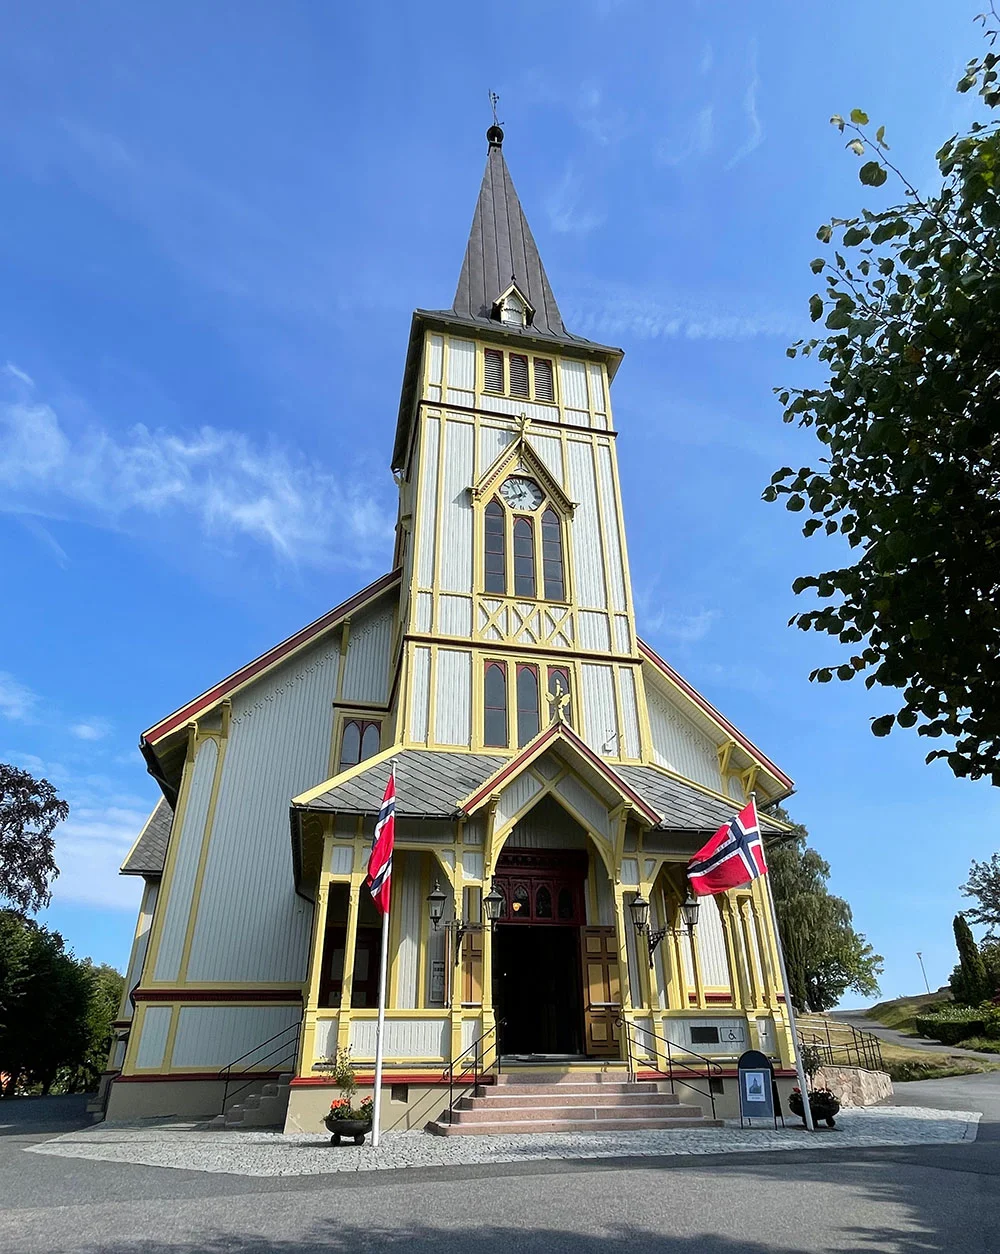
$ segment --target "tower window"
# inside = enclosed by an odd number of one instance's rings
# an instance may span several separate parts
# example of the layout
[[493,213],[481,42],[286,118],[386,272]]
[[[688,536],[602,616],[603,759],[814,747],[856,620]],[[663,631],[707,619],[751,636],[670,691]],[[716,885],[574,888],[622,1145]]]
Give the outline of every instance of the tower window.
[[504,392],[504,354],[500,351],[486,348],[484,356],[485,360],[484,373],[484,386],[487,391]]
[[[568,667],[548,667],[548,693],[553,696],[571,693]],[[572,726],[572,706],[570,701],[565,704],[562,713],[564,721]]]
[[507,747],[508,742],[506,668],[502,662],[489,662],[486,666],[484,676],[484,745],[490,747]]
[[537,668],[530,665],[519,665],[517,669],[517,721],[518,747],[521,747],[539,733],[539,693]]
[[513,533],[514,573],[514,592],[516,596],[534,597],[536,593],[534,539],[532,520],[520,516],[514,522]]
[[550,507],[542,514],[541,529],[544,594],[546,599],[562,600],[564,596],[564,583],[561,532],[559,520],[554,510]]
[[487,506],[485,512],[485,591],[504,594],[506,590],[506,565],[505,520],[503,508],[495,498]]
[[529,397],[528,359],[525,355],[511,353],[509,359],[510,394],[514,396]]
[[543,401],[554,401],[554,388],[552,362],[546,359],[534,358],[534,382],[536,399]]
[[503,300],[500,310],[500,321],[506,325],[521,326],[525,325],[527,309],[523,301],[514,292],[510,292]]
[[377,754],[380,748],[380,722],[360,719],[351,719],[344,722],[341,737],[341,747],[339,761],[339,770],[345,770]]

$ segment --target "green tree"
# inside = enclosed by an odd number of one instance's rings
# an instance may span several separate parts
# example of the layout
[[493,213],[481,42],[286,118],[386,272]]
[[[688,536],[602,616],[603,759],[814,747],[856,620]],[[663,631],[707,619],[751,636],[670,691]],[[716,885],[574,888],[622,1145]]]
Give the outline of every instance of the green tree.
[[992,995],[991,983],[984,961],[965,917],[960,913],[954,917],[953,927],[959,956],[959,964],[950,978],[950,984],[955,1002],[975,1007]]
[[59,798],[53,786],[46,779],[36,779],[26,771],[0,762],[0,899],[5,899],[21,912],[34,912],[48,904],[51,897],[48,884],[59,874],[54,858],[53,832],[57,824],[68,817],[69,805]]
[[[832,1008],[849,988],[865,997],[879,993],[878,979],[884,960],[852,925],[852,912],[847,902],[828,891],[829,864],[807,844],[808,833],[802,825],[794,825],[794,834],[768,846],[767,855],[771,885],[787,967],[792,1001],[797,1009],[817,1012]],[[788,815],[779,808],[774,812],[788,822]]]
[[112,1025],[118,1017],[125,983],[123,975],[107,964],[95,965],[85,958],[81,966],[89,977],[90,989],[85,1023],[86,1035],[85,1049],[79,1061],[60,1070],[55,1086],[65,1092],[89,1092],[96,1089],[100,1075],[106,1068],[114,1034]]
[[866,685],[903,690],[901,707],[872,720],[873,733],[886,736],[896,724],[942,742],[926,759],[944,758],[956,775],[1000,781],[1000,532],[1000,443],[997,418],[997,345],[1000,340],[1000,122],[989,116],[1000,104],[1000,58],[992,49],[998,31],[987,29],[991,52],[969,64],[957,90],[978,88],[988,119],[947,140],[936,154],[942,183],[934,194],[921,194],[891,162],[884,126],[872,132],[862,109],[832,120],[860,158],[860,182],[878,189],[892,174],[902,184],[904,203],[824,224],[816,234],[828,250],[811,264],[825,288],[810,299],[811,319],[824,322],[825,335],[794,345],[787,353],[818,358],[826,380],[818,387],[777,389],[786,421],[812,429],[824,451],[816,466],[778,470],[763,496],[807,516],[802,533],[839,535],[858,555],[842,566],[795,580],[796,594],[811,590],[829,604],[793,615],[793,625],[830,634],[852,648],[840,665],[816,668],[810,677],[820,682],[864,676]]
[[1000,853],[994,853],[990,859],[981,862],[974,860],[971,865],[967,882],[960,888],[964,895],[974,898],[977,904],[964,912],[972,923],[987,927],[989,936],[993,936],[995,930],[1000,930]]

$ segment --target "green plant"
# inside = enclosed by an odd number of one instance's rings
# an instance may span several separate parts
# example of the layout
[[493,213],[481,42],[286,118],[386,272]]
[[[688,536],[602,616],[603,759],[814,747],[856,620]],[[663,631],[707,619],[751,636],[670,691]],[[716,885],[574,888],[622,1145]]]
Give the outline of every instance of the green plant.
[[822,1054],[818,1046],[814,1044],[800,1045],[800,1055],[804,1070],[812,1084],[816,1075],[823,1066]]
[[965,1038],[975,1035],[987,1035],[986,1020],[989,1012],[979,1008],[960,1006],[951,1006],[936,1013],[917,1016],[915,1020],[916,1029],[921,1035],[948,1045],[957,1045]]
[[354,1067],[349,1047],[338,1049],[334,1059],[333,1078],[342,1096],[338,1099],[334,1099],[324,1120],[328,1127],[331,1123],[345,1120],[371,1121],[373,1112],[373,1097],[365,1097],[355,1109],[353,1100],[358,1088]]
[[959,965],[951,976],[950,983],[955,1000],[964,1005],[975,1006],[988,999],[994,990],[983,958],[964,915],[960,913],[954,917],[953,927],[959,956]]

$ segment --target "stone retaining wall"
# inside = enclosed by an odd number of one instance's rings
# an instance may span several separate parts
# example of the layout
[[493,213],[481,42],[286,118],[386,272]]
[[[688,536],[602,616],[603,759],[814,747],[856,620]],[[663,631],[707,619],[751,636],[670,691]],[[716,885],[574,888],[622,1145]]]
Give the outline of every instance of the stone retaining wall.
[[816,1088],[829,1088],[840,1101],[843,1107],[869,1106],[879,1104],[893,1095],[893,1086],[890,1076],[883,1072],[844,1066],[825,1066],[816,1073],[813,1083]]

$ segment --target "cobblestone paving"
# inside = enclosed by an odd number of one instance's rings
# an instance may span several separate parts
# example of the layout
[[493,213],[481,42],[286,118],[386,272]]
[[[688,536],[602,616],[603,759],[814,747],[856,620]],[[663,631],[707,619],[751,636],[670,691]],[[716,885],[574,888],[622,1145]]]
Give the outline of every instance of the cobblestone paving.
[[187,1125],[144,1126],[103,1124],[27,1147],[27,1152],[248,1176],[278,1176],[557,1159],[713,1154],[735,1152],[916,1145],[975,1140],[980,1114],[913,1107],[880,1107],[842,1112],[835,1130],[824,1130],[813,1137],[789,1124],[787,1130],[741,1129],[737,1123],[722,1128],[663,1131],[438,1137],[418,1131],[384,1133],[380,1147],[330,1146],[329,1136],[255,1131],[210,1132]]

